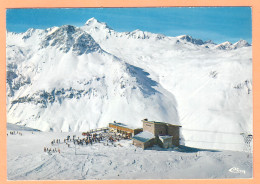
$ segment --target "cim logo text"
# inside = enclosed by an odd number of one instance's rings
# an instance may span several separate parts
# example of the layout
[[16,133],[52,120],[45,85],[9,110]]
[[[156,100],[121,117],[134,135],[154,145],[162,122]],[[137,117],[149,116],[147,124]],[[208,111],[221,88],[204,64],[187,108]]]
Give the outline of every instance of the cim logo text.
[[245,170],[240,170],[240,169],[236,167],[231,167],[233,168],[229,169],[229,172],[234,173],[241,173],[245,174]]

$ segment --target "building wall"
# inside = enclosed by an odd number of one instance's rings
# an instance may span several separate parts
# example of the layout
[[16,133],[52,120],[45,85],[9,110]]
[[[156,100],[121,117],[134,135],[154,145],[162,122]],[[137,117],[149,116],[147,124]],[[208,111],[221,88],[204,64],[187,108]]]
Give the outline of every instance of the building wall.
[[168,125],[168,135],[174,136],[173,137],[172,139],[173,145],[178,146],[179,146],[180,133],[179,132],[180,127],[172,125]]
[[144,143],[140,141],[133,139],[133,143],[136,147],[140,147],[144,149]]
[[134,133],[134,130],[129,128],[118,126],[111,124],[109,124],[109,127],[112,128],[126,132]]
[[180,140],[178,139],[174,139],[173,138],[172,143],[174,146],[179,146],[180,144]]
[[154,127],[155,131],[154,129],[154,134],[155,136],[162,135],[167,135],[168,134],[167,131],[167,125],[163,123],[154,123],[155,129]]
[[154,130],[155,130],[154,123],[146,121],[143,121],[143,131],[147,131],[153,134],[155,133]]
[[172,138],[171,137],[167,139],[159,139],[160,141],[160,146],[164,148],[168,148],[172,147]]
[[135,139],[133,139],[133,143],[134,145],[143,149],[145,149],[154,145],[154,139],[152,139],[146,142],[142,142]]
[[144,145],[143,149],[145,149],[154,145],[154,139],[152,139],[144,143]]
[[143,131],[143,129],[139,128],[141,129],[134,129],[134,133],[133,134],[135,135]]

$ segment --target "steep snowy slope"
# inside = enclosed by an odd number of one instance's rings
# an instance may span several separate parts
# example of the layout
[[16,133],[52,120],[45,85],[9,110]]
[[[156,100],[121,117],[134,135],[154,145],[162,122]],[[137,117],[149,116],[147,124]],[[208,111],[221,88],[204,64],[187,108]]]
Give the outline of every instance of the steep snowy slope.
[[140,119],[147,118],[153,120],[169,122],[182,125],[182,142],[189,146],[204,148],[243,150],[245,145],[243,136],[239,133],[252,134],[252,63],[251,46],[245,41],[241,40],[234,44],[227,42],[218,45],[209,40],[205,42],[187,35],[172,37],[136,30],[132,32],[117,32],[104,23],[93,18],[80,28],[69,26],[55,27],[45,30],[39,30],[31,29],[23,34],[7,33],[7,100],[8,122],[20,124],[46,131],[83,131],[97,127],[106,126],[108,122],[115,120],[137,127],[142,126]]
[[108,123],[114,120],[128,123],[135,127],[140,126],[140,120],[146,117],[163,120],[168,122],[179,123],[174,96],[163,89],[160,84],[150,79],[147,73],[140,68],[133,66],[106,52],[95,42],[91,36],[80,29],[72,26],[61,26],[63,27],[42,31],[43,36],[34,48],[30,47],[34,40],[30,37],[24,39],[18,39],[19,43],[16,43],[16,37],[20,36],[10,33],[7,38],[7,80],[8,86],[7,90],[8,98],[8,122],[20,124],[46,131],[85,131],[93,128],[107,126]]
[[[164,88],[172,93],[176,98],[180,122],[183,126],[182,131],[186,145],[208,148],[219,148],[239,150],[243,149],[244,138],[239,133],[252,134],[252,53],[250,44],[243,40],[241,40],[234,44],[227,42],[218,45],[210,41],[203,42],[186,35],[175,37],[167,37],[145,32],[138,33],[143,37],[129,37],[129,35],[135,34],[135,32],[125,33],[118,33],[101,23],[94,19],[90,19],[82,28],[91,35],[104,49],[113,54],[138,67],[142,68],[150,74],[151,78],[161,84]],[[97,27],[97,29],[92,28]]]

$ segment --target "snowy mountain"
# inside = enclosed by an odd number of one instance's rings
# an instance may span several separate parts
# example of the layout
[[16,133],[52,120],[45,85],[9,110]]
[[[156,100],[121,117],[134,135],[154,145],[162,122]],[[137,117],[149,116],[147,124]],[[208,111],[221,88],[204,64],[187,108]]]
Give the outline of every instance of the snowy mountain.
[[[46,36],[42,38],[41,46],[35,54],[29,49],[27,55],[33,55],[29,58],[23,59],[23,50],[28,49],[26,45],[18,51],[7,46],[7,54],[15,57],[8,61],[7,73],[8,77],[7,81],[8,85],[8,122],[21,124],[40,129],[46,131],[50,130],[59,131],[84,131],[92,128],[106,126],[110,122],[114,120],[125,122],[131,122],[134,126],[138,126],[142,118],[147,116],[156,119],[163,117],[165,121],[178,123],[178,117],[175,106],[175,98],[170,94],[165,93],[163,88],[157,82],[150,79],[142,69],[129,64],[102,50],[99,45],[95,42],[91,36],[80,29],[72,26],[63,26],[53,31],[46,32]],[[135,114],[135,116],[125,116],[128,114]],[[13,61],[19,61],[21,57],[22,59],[18,64]],[[159,103],[154,104],[155,101]]]
[[55,47],[55,49],[63,51],[65,53],[69,52],[71,50],[75,55],[79,55],[86,54],[93,52],[102,52],[102,50],[99,45],[95,42],[91,36],[80,29],[78,28],[73,27],[75,26],[66,25],[56,29],[53,31],[47,34],[42,43],[42,48],[45,48],[49,46]]
[[44,131],[85,131],[93,128],[106,126],[110,122],[115,120],[136,127],[142,127],[141,120],[145,118],[182,125],[182,140],[186,145],[214,149],[221,149],[242,150],[245,146],[243,137],[239,133],[252,133],[252,47],[245,41],[241,40],[234,44],[228,42],[218,45],[209,40],[205,42],[187,35],[175,37],[170,37],[138,30],[130,32],[117,32],[104,23],[92,18],[83,27],[76,27],[68,25],[50,28],[45,30],[30,29],[24,33],[7,33],[7,42],[6,46],[7,58],[7,122],[15,124],[23,125]]
[[184,41],[188,42],[198,45],[202,45],[206,43],[204,42],[200,39],[195,39],[188,35],[184,35],[182,36],[177,37],[181,40],[186,40]]
[[107,23],[100,22],[94,18],[91,18],[86,22],[84,26],[83,26],[80,28],[93,36],[97,42],[104,40],[109,39],[112,37],[114,37],[124,39],[151,39],[158,40],[167,38],[167,37],[161,34],[156,34],[144,31],[138,30],[138,29],[131,32],[117,32],[115,31],[106,24]]
[[229,42],[228,41],[220,44],[215,47],[218,49],[225,50],[230,49],[228,50],[232,49],[236,49],[246,47],[252,46],[246,41],[244,40],[239,40],[239,41],[233,44]]

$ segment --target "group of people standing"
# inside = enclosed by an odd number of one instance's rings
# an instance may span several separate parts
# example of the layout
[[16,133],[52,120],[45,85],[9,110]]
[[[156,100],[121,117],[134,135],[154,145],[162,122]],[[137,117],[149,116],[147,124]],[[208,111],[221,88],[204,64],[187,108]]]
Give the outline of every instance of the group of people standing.
[[[92,145],[95,143],[99,143],[102,141],[104,142],[104,146],[106,141],[106,145],[110,145],[107,143],[111,142],[113,146],[113,142],[118,141],[119,141],[124,138],[123,137],[123,136],[118,135],[115,133],[110,133],[112,132],[106,133],[108,132],[96,133],[90,133],[89,132],[82,134],[84,137],[85,138],[76,137],[76,135],[71,136],[69,135],[65,138],[64,139],[62,143],[61,143],[60,139],[54,139],[51,141],[51,145],[54,146],[62,144],[66,144],[68,148],[70,148],[72,144],[81,146],[86,145]],[[60,153],[61,152],[60,148],[48,148],[44,147],[44,152],[56,152]]]
[[[44,147],[44,152],[51,153],[57,152],[60,153],[60,148],[56,149],[58,148],[50,148]],[[54,139],[51,141],[51,145],[54,146],[55,142],[57,144],[60,144],[60,139]]]
[[60,149],[58,148],[59,149],[55,148],[51,149],[53,148],[48,148],[44,147],[44,152],[48,152],[48,153],[52,152],[56,152],[60,153]]
[[18,135],[22,136],[22,133],[17,131],[10,131],[9,134],[7,132],[7,137],[10,133],[10,135]]
[[101,133],[99,134],[94,133],[94,134],[87,135],[85,138],[79,139],[79,136],[78,139],[74,139],[73,137],[73,142],[75,146],[75,144],[80,145],[92,145],[94,143],[100,143],[100,140],[101,142],[104,138]]
[[[53,146],[54,144],[57,143],[57,144],[60,143],[60,139],[56,139],[56,140],[54,139],[53,141],[51,141],[51,145]],[[56,142],[55,142],[56,141]]]

